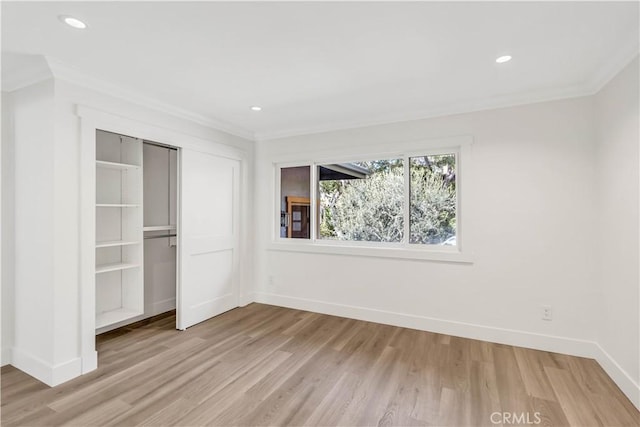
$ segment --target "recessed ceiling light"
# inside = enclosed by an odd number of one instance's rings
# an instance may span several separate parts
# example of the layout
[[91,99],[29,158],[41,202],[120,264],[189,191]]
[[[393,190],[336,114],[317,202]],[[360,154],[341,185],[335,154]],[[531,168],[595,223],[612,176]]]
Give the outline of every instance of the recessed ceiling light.
[[505,63],[511,60],[512,58],[512,56],[508,55],[503,55],[505,56],[501,56],[496,59],[496,63]]
[[78,29],[85,29],[87,28],[87,24],[80,20],[74,17],[66,15],[61,15],[58,17],[60,21],[68,25],[73,28]]
[[252,106],[249,108],[253,111],[261,111],[262,109],[262,107],[258,106]]

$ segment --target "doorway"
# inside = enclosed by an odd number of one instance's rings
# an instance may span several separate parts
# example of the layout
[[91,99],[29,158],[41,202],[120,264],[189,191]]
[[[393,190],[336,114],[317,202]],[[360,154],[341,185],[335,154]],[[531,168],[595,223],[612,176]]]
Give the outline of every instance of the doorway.
[[178,171],[178,148],[144,140],[143,145],[143,163],[144,261],[144,275],[145,317],[150,317],[176,309],[177,275],[177,252],[178,240],[177,229]]
[[310,239],[310,198],[304,197],[286,196],[287,208],[287,216],[288,220],[287,229],[287,238],[297,238]]

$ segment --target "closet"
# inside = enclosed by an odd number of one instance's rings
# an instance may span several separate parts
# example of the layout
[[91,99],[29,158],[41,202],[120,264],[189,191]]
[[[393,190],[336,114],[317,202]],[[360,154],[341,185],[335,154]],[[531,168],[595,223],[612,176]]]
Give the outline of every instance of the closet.
[[176,308],[177,192],[177,149],[128,136],[97,130],[96,137],[96,247],[95,271],[96,333],[104,332]]
[[144,274],[145,314],[151,316],[159,314],[176,308],[176,295],[177,207],[177,149],[160,145],[147,141],[143,141],[143,185],[144,195],[143,200],[144,222]]

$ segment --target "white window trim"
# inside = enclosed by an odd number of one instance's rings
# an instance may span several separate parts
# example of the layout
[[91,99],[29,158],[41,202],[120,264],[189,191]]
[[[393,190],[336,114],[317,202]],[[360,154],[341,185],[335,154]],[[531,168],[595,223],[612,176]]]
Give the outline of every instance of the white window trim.
[[[472,137],[459,137],[446,140],[418,141],[397,144],[400,150],[393,152],[387,150],[376,152],[369,151],[364,155],[352,154],[341,156],[328,156],[318,155],[312,160],[307,159],[298,161],[273,162],[275,189],[273,200],[277,201],[271,222],[272,238],[268,246],[269,250],[277,251],[370,257],[392,258],[459,263],[473,263],[474,258],[471,248],[471,237],[467,226],[472,212],[470,200],[466,200],[467,187],[471,180],[471,155]],[[449,154],[456,154],[456,226],[457,246],[409,244],[410,220],[410,179],[405,179],[404,195],[405,199],[404,210],[404,242],[386,242],[345,241],[321,239],[317,238],[317,178],[317,167],[326,164],[385,159],[402,158],[405,176],[409,176],[409,158],[428,155]],[[280,237],[280,180],[282,168],[310,166],[311,239],[292,239]]]

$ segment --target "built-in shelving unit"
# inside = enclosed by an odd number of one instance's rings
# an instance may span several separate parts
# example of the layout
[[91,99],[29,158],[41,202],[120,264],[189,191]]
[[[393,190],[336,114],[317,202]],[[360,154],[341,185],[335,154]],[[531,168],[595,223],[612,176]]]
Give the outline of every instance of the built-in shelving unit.
[[141,313],[136,310],[125,308],[118,308],[120,309],[115,309],[104,312],[97,316],[96,321],[96,329],[102,328],[139,316]]
[[140,166],[138,165],[129,164],[116,162],[104,161],[97,160],[96,162],[96,166],[100,168],[113,169],[121,170],[132,169],[140,169]]
[[143,220],[142,203],[143,199],[142,150],[142,140],[102,131],[98,131],[96,137],[96,261],[95,265],[96,297],[96,329],[103,328],[141,315],[144,311],[143,240]]
[[177,226],[173,225],[163,225],[161,226],[146,226],[142,229],[146,232],[159,231],[175,231]]
[[108,241],[96,242],[96,248],[105,248],[109,247],[122,246],[138,244],[141,242],[137,241],[132,241],[118,240],[114,240],[112,241]]
[[96,267],[96,274],[104,273],[114,271],[118,271],[127,269],[132,268],[136,268],[140,267],[140,264],[126,263],[109,263],[107,264],[103,264]]
[[112,208],[137,208],[141,206],[138,204],[127,204],[107,203],[100,203],[95,205],[97,206],[95,207]]

